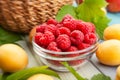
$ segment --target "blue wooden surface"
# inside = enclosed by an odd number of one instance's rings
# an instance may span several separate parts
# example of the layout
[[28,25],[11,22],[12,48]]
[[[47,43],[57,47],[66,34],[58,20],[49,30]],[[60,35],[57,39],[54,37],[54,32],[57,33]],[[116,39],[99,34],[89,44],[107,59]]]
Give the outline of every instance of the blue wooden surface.
[[120,13],[107,13],[107,16],[111,19],[111,23],[110,21],[109,25],[116,24],[120,24]]

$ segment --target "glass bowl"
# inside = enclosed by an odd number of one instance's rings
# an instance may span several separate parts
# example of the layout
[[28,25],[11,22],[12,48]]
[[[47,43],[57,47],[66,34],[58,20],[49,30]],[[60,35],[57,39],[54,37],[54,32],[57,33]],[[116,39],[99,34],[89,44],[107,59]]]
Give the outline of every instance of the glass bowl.
[[[37,44],[34,42],[34,38],[32,42],[33,46],[33,49],[35,53],[39,59],[36,60],[39,60],[44,64],[48,66],[52,69],[58,71],[69,71],[60,63],[62,62],[66,62],[75,69],[77,70],[78,69],[87,62],[88,62],[88,61],[96,50],[97,48],[97,46],[99,42],[98,38],[97,40],[94,44],[87,48],[81,50],[70,52],[57,52],[48,50],[41,47]],[[66,55],[73,55],[73,54],[77,56],[73,56],[71,57]]]

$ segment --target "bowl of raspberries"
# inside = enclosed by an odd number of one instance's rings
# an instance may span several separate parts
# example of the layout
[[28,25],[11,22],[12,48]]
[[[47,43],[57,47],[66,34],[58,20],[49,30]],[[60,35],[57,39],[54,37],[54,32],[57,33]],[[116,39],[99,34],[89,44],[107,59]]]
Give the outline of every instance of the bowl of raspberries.
[[87,62],[89,62],[88,61],[96,50],[97,48],[99,38],[98,37],[96,33],[95,26],[94,24],[90,22],[86,22],[81,20],[77,20],[73,18],[73,17],[68,14],[69,15],[64,16],[64,18],[59,22],[54,19],[49,19],[47,22],[40,25],[36,27],[36,34],[35,34],[32,42],[33,46],[33,49],[35,52],[40,61],[44,64],[55,70],[60,71],[67,71],[67,69],[60,63],[62,62],[66,62],[71,66],[75,68],[76,70],[81,66]]

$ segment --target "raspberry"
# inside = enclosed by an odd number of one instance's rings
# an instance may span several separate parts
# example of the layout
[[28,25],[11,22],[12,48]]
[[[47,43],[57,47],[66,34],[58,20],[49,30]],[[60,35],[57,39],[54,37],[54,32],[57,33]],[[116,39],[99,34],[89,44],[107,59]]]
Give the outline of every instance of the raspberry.
[[65,34],[61,34],[63,35],[59,35],[56,40],[57,44],[60,49],[64,50],[68,49],[71,45],[71,42],[69,36]]
[[76,60],[68,61],[68,63],[72,66],[78,65],[84,62],[85,60],[86,59],[82,59],[80,60]]
[[82,31],[84,34],[90,33],[91,32],[95,32],[95,28],[93,24],[89,22],[79,22],[76,26],[78,30]]
[[52,42],[48,45],[47,49],[50,50],[60,52],[62,51],[58,48],[57,47],[57,43],[56,42]]
[[66,20],[63,22],[63,26],[66,27],[72,31],[76,29],[76,27],[75,20]]
[[61,61],[55,60],[51,60],[47,59],[47,61],[53,65],[58,66],[62,66]]
[[[65,51],[69,52],[76,51],[78,50],[77,47],[73,46],[71,46]],[[79,56],[79,52],[77,55],[77,53],[73,54],[75,53],[71,54],[68,54],[64,56],[70,57],[74,57]]]
[[65,51],[69,52],[76,51],[78,50],[77,47],[73,46],[71,46]]
[[49,43],[55,40],[55,37],[52,32],[48,31],[47,30],[39,40],[40,41],[40,45],[43,47],[47,47]]
[[47,48],[50,49],[53,47],[57,47],[57,43],[53,41],[52,43],[51,41]]
[[68,28],[64,27],[59,27],[61,28],[58,28],[56,32],[57,36],[63,34],[67,34],[69,37],[71,32]]
[[36,44],[37,43],[39,46],[40,44],[39,39],[44,35],[40,32],[38,32],[37,34],[36,32],[34,39]]
[[81,50],[89,47],[91,45],[86,43],[81,43],[78,45],[78,49]]
[[61,22],[62,23],[67,20],[72,20],[74,18],[70,15],[69,14],[65,15]]
[[84,38],[84,42],[90,44],[94,44],[96,41],[97,40],[97,36],[93,33],[90,33],[86,34]]
[[71,17],[73,16],[67,15],[63,18],[63,19],[61,23],[62,23],[64,27],[66,27],[72,31],[76,29],[76,24],[75,23],[76,21]]
[[45,31],[49,31],[53,33],[55,36],[57,28],[55,25],[51,24],[50,24],[45,27]]
[[48,24],[43,24],[36,27],[36,32],[39,32],[44,33],[45,28],[47,25]]
[[90,22],[86,22],[86,25],[92,30],[90,31],[94,33],[95,31],[95,25],[94,24]]
[[70,36],[72,37],[70,37],[72,44],[77,45],[83,41],[84,39],[84,35],[81,31],[77,30],[76,30],[72,31],[72,32]]
[[79,23],[84,22],[81,20],[76,20],[76,25]]
[[47,22],[47,24],[52,24],[57,25],[58,22],[57,21],[53,19],[49,19]]
[[[62,52],[61,51],[57,46],[57,43],[56,42],[52,42],[48,45],[47,49],[50,50],[58,52]],[[60,57],[60,54],[49,54],[56,57]]]
[[60,23],[56,25],[57,27],[58,28],[63,27],[63,24],[60,24]]

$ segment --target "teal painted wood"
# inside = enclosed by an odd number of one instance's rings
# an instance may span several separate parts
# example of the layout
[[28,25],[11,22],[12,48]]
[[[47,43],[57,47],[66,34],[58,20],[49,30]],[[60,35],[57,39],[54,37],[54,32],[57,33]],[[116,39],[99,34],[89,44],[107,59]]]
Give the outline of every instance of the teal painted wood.
[[111,19],[111,23],[110,21],[109,25],[116,24],[120,24],[120,13],[109,13],[108,11],[107,16]]

